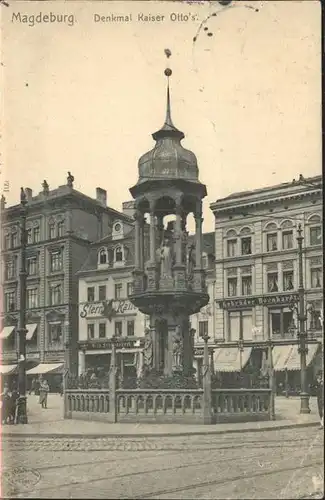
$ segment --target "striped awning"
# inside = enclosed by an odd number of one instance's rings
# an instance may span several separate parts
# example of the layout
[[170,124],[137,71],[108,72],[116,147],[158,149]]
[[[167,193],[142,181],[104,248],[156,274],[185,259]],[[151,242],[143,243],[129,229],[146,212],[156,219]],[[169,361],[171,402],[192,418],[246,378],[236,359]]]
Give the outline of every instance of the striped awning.
[[[273,366],[275,371],[282,371],[286,370],[291,371],[299,371],[301,368],[300,359],[300,355],[298,349],[298,345],[288,345],[286,346],[274,346],[272,352],[273,362]],[[319,344],[317,342],[312,344],[308,344],[308,352],[306,358],[306,366],[308,367],[311,363],[313,359],[316,354]]]
[[11,335],[15,328],[15,326],[4,326],[0,334],[0,338],[1,340],[6,339]]
[[4,374],[9,375],[13,373],[16,370],[17,366],[18,365],[0,365],[0,374]]
[[244,368],[248,361],[250,357],[252,351],[252,347],[244,347],[242,352],[236,347],[215,348],[213,355],[214,369],[217,372],[240,372]]
[[56,371],[60,374],[62,367],[63,369],[63,363],[52,364],[48,363],[41,363],[35,367],[30,369],[31,370],[26,371],[26,374],[29,375],[44,374]]

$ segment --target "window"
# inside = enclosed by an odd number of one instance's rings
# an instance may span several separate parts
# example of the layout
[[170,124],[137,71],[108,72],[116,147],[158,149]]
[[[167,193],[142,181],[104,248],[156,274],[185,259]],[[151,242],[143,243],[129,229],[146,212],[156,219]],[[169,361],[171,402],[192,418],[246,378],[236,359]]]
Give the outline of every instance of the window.
[[50,305],[58,305],[62,303],[62,285],[60,284],[52,284],[50,287]]
[[18,234],[17,232],[13,232],[12,235],[12,247],[14,248],[18,246]]
[[52,251],[50,255],[50,268],[51,272],[57,272],[62,270],[63,265],[62,252],[60,251]]
[[291,311],[287,308],[283,308],[281,309],[269,309],[269,325],[272,336],[273,335],[284,337],[289,334],[291,337],[293,334],[293,328],[295,327],[293,319],[293,311]]
[[16,309],[16,295],[15,291],[11,291],[9,292],[5,292],[5,311],[8,312],[15,311]]
[[199,337],[205,337],[203,336],[208,335],[208,320],[203,320],[205,321],[199,321]]
[[241,239],[241,251],[242,255],[247,255],[251,254],[251,237],[244,237],[242,238]]
[[27,229],[27,244],[32,244],[33,242],[33,237],[32,228],[28,228],[30,229]]
[[38,270],[38,264],[37,257],[35,256],[31,257],[30,256],[27,260],[27,271],[29,276],[32,276],[37,274]]
[[58,237],[62,237],[64,234],[64,221],[59,221],[57,225],[57,231]]
[[39,297],[38,289],[37,288],[33,288],[31,289],[27,289],[26,300],[26,305],[28,309],[38,307],[39,303],[38,299]]
[[105,338],[106,336],[106,323],[99,323],[99,338]]
[[313,226],[315,227],[310,227],[310,245],[312,246],[321,244],[321,237],[322,239],[321,230],[321,226]]
[[234,257],[236,254],[237,239],[229,239],[231,240],[227,240],[227,256],[230,257]]
[[122,283],[117,283],[119,284],[115,284],[115,299],[119,299],[122,298]]
[[127,322],[127,336],[134,336],[135,330],[135,324],[134,320],[130,320],[128,321]]
[[284,271],[283,274],[283,290],[286,291],[293,290],[294,288],[293,282],[294,278],[294,274],[292,270],[288,270],[290,271]]
[[55,230],[55,224],[54,222],[50,222],[49,225],[49,239],[54,239],[56,237]]
[[202,263],[203,269],[207,269],[208,267],[208,258],[207,254],[203,254],[202,257]]
[[267,291],[270,292],[278,292],[278,273],[276,272],[271,272],[267,274]]
[[35,226],[33,229],[34,244],[35,243],[36,243],[40,241],[40,230],[39,226]]
[[58,323],[49,323],[49,344],[62,344],[63,332],[62,323],[60,322],[56,322]]
[[129,282],[128,284],[127,282],[127,296],[130,297],[128,296],[132,295],[133,291],[133,282]]
[[310,318],[309,324],[309,328],[312,330],[322,330],[322,315],[321,311],[323,306],[322,307],[322,302],[314,301],[316,302],[311,303],[309,308],[307,310],[309,313],[309,320]]
[[91,286],[93,287],[88,287],[87,290],[87,301],[90,302],[94,302],[95,300],[95,287]]
[[100,286],[99,287],[99,300],[101,301],[105,301],[106,299],[106,285],[102,285]]
[[250,276],[243,276],[242,279],[242,295],[252,295],[252,277]]
[[323,279],[322,276],[322,270],[323,269],[319,268],[314,267],[316,268],[311,268],[311,288],[321,288]]
[[120,321],[115,321],[115,326],[114,335],[115,337],[119,337],[122,336],[122,322]]
[[276,251],[277,249],[277,233],[271,233],[267,234],[267,252]]
[[14,279],[16,276],[16,260],[14,257],[14,259],[7,261],[5,267],[5,276],[7,280]]
[[11,247],[11,238],[10,234],[6,234],[4,238],[4,248],[6,249],[10,249]]
[[228,333],[229,341],[252,340],[252,331],[253,327],[252,318],[252,310],[244,310],[240,311],[229,311],[228,316]]
[[290,229],[290,231],[284,231],[282,234],[282,249],[286,250],[287,249],[292,249],[293,247],[293,233]]
[[119,247],[116,247],[115,252],[115,262],[122,262],[123,260],[123,251],[121,246],[117,246]]
[[99,252],[99,264],[107,264],[108,259],[107,257],[107,253],[105,249],[101,249]]
[[87,338],[90,339],[94,339],[95,335],[95,325],[92,323],[88,323],[87,326]]
[[233,277],[232,278],[228,278],[228,295],[229,297],[236,296],[237,294],[237,278]]

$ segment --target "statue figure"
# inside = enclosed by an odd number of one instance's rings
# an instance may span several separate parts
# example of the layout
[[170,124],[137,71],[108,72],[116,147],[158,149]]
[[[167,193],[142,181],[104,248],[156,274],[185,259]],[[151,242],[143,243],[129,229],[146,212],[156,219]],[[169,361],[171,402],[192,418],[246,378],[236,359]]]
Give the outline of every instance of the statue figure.
[[42,184],[43,190],[43,194],[47,195],[48,193],[49,195],[49,186],[46,180],[44,180]]
[[179,368],[183,365],[182,364],[183,344],[181,331],[181,327],[178,325],[176,328],[175,334],[173,340],[173,365],[175,368]]
[[25,191],[23,187],[21,187],[20,200],[20,201],[22,204],[26,203],[26,195]]
[[172,251],[169,240],[166,238],[164,238],[163,242],[159,250],[160,266],[160,278],[166,278],[164,277],[171,278],[172,276],[172,270],[173,258]]
[[67,185],[71,188],[73,188],[74,177],[71,173],[69,170],[67,180]]
[[4,195],[2,193],[1,198],[1,203],[0,201],[1,210],[4,210],[5,208],[6,203],[6,199]]
[[144,364],[146,368],[150,368],[152,367],[153,357],[153,345],[151,335],[149,328],[146,328],[145,332],[144,343],[144,348],[143,352],[144,358]]

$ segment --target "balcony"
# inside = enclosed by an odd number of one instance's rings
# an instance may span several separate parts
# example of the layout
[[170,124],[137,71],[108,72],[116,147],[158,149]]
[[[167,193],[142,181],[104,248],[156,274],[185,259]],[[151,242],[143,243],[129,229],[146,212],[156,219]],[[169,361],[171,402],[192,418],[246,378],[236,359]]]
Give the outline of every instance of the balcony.
[[64,345],[62,341],[57,341],[59,342],[48,342],[46,350],[49,351],[63,351],[64,349]]

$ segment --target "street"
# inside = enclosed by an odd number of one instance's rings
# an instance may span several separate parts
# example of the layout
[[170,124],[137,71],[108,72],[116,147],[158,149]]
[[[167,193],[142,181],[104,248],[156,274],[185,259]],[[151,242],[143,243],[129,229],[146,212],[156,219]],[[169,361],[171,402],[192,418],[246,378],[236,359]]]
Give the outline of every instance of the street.
[[2,482],[2,496],[33,498],[136,498],[161,499],[168,498],[183,499],[187,498],[216,499],[277,498],[305,498],[316,493],[316,498],[321,498],[320,490],[323,486],[323,432],[316,427],[309,427],[235,434],[152,437],[133,438],[113,437],[83,438],[15,437],[3,436],[2,448],[6,458]]

